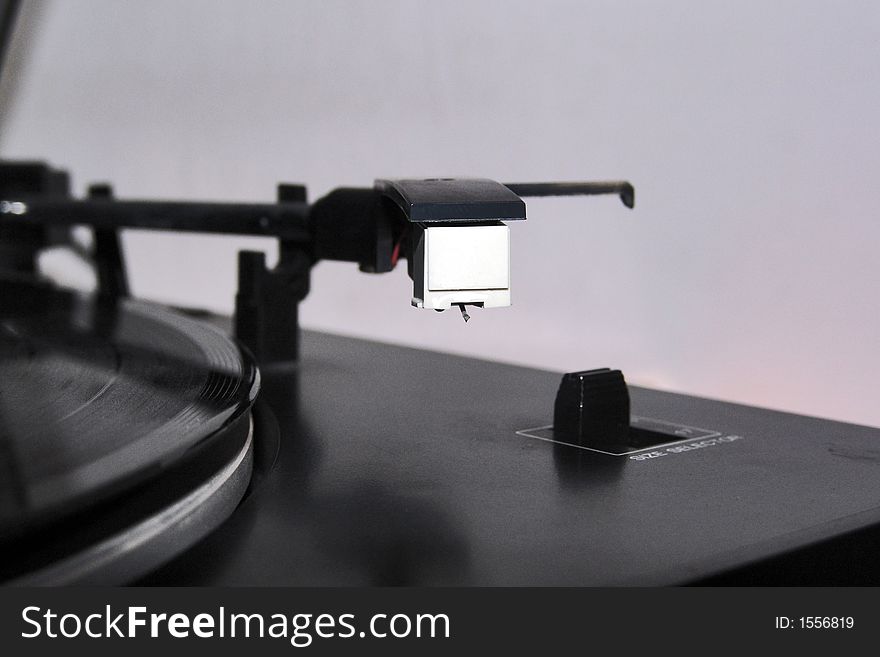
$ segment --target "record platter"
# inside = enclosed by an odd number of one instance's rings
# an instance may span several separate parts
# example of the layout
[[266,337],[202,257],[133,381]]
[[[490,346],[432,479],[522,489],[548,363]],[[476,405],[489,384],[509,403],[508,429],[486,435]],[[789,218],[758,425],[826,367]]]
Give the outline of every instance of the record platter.
[[7,548],[12,540],[18,559],[3,561],[4,577],[15,579],[23,570],[31,571],[30,581],[77,578],[102,570],[102,577],[125,577],[156,564],[170,546],[197,539],[224,519],[241,499],[250,481],[253,459],[251,406],[259,388],[258,372],[251,359],[219,331],[156,306],[130,301],[105,307],[78,295],[20,281],[2,282],[2,390],[3,454],[2,535]]
[[[524,196],[613,193],[632,208],[635,194],[629,183],[500,183],[486,179],[381,179],[370,189],[341,188],[310,204],[302,186],[280,185],[277,202],[261,204],[118,200],[107,185],[93,186],[85,199],[71,196],[65,173],[41,163],[5,162],[0,167],[0,473],[0,580],[7,584],[362,585],[660,585],[706,583],[876,583],[880,574],[873,556],[880,545],[880,430],[631,386],[620,371],[574,363],[567,375],[300,330],[296,306],[309,292],[309,270],[320,259],[346,260],[373,274],[405,266],[413,280],[412,305],[427,309],[467,309],[509,304],[508,223],[526,219]],[[279,240],[280,262],[270,270],[262,253],[241,252],[234,318],[169,308],[130,297],[118,234],[123,227],[270,236]],[[62,289],[40,276],[35,257],[44,246],[69,241],[71,226],[90,227],[98,289],[93,295]]]

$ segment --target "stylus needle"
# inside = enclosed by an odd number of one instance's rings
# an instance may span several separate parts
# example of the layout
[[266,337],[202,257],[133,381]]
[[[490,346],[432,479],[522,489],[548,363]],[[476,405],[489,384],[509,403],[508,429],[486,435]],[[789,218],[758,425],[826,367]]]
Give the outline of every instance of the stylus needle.
[[466,306],[463,302],[462,304],[456,304],[458,305],[465,323],[467,323],[470,318],[470,316],[467,312],[466,310]]

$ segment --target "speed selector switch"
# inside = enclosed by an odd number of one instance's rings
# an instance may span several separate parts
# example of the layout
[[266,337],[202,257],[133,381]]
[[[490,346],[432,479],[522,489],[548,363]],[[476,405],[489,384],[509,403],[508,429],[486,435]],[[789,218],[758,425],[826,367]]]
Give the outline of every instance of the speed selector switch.
[[554,436],[558,440],[586,447],[617,446],[628,444],[630,431],[630,397],[622,371],[603,368],[564,374],[556,396],[554,412]]

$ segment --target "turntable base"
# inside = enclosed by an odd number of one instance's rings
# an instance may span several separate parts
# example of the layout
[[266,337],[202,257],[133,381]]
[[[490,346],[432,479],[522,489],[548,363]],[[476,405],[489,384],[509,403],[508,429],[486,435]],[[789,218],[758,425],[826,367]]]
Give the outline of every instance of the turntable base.
[[666,444],[618,456],[549,442],[544,428],[551,423],[559,374],[306,331],[301,364],[293,368],[263,370],[261,401],[255,410],[257,444],[276,422],[281,440],[276,464],[259,475],[259,484],[220,530],[142,581],[147,584],[251,585],[663,585],[688,583],[857,584],[880,582],[876,558],[880,509],[880,430],[641,388],[631,389],[634,415],[684,428]]

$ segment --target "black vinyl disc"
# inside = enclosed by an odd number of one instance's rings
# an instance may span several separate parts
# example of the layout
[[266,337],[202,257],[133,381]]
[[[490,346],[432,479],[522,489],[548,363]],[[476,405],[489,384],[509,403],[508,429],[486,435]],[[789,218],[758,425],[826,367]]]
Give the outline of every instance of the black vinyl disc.
[[0,543],[39,531],[132,492],[219,439],[224,429],[246,420],[259,386],[259,372],[247,354],[217,329],[157,305],[126,299],[110,304],[29,281],[4,280],[0,282]]

